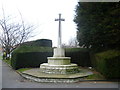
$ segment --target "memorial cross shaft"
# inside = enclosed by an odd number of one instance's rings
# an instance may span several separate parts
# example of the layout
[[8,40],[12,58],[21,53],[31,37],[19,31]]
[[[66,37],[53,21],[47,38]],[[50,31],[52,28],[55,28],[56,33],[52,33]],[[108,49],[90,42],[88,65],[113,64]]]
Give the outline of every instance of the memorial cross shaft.
[[61,30],[61,21],[65,21],[66,20],[61,18],[61,14],[59,14],[59,18],[57,19],[55,19],[55,21],[59,21],[59,25],[58,36],[58,48],[61,48],[62,47],[61,43],[62,45],[62,41],[61,38],[62,37],[61,33],[62,35]]

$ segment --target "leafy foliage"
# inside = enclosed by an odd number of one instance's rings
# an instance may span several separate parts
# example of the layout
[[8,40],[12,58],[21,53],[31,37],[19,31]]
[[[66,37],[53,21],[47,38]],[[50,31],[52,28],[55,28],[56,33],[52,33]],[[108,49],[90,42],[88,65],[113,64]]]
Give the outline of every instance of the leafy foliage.
[[71,57],[71,63],[75,63],[79,65],[80,66],[87,67],[91,66],[90,56],[89,53],[89,49],[83,48],[68,48],[64,49],[67,51],[65,53],[66,57]]
[[95,57],[91,59],[92,61],[92,66],[98,71],[102,74],[107,78],[110,79],[115,79],[113,78],[118,79],[120,78],[120,51],[116,50],[109,50],[107,51],[103,51],[105,52],[98,53],[93,56]]
[[[11,63],[11,67],[12,65],[13,69],[26,68],[31,68],[38,67],[41,65],[39,64],[46,63],[47,63],[48,59],[47,61],[47,57],[52,57],[53,55],[53,48],[49,47],[44,47],[29,45],[31,46],[27,45],[23,45],[21,46],[15,50],[14,51],[12,54]],[[81,66],[91,66],[91,63],[89,55],[89,51],[88,49],[80,48],[68,48],[64,49],[67,51],[65,53],[67,57],[71,57],[71,63],[75,63]]]
[[35,46],[22,46],[18,47],[18,48],[14,50],[14,53],[18,52],[16,53],[20,52],[18,53],[29,52],[48,52],[52,50],[53,49],[49,47],[45,47]]
[[[33,68],[41,66],[39,65],[46,62],[47,62],[47,57],[52,57],[52,48],[44,48],[46,47],[42,48],[44,47],[41,48],[35,47],[30,50],[34,50],[32,51],[25,51],[30,49],[27,48],[32,48],[30,47],[26,48],[28,49],[23,48],[25,49],[19,52],[19,50],[12,53],[11,63],[11,67],[12,65],[13,69],[26,68]],[[39,51],[34,51],[37,49],[39,49]]]
[[37,39],[39,40],[25,42],[20,45],[23,46],[35,46],[48,47],[52,47],[52,40],[46,39]]
[[119,48],[120,42],[120,24],[120,6],[120,1],[119,3],[117,2],[112,3],[106,2],[96,2],[92,3],[88,2],[79,2],[76,8],[76,14],[74,20],[74,21],[77,25],[77,38],[80,46],[83,46],[89,48],[89,47],[101,49],[118,48]]
[[40,39],[35,41],[26,42],[22,44],[17,48],[13,51],[11,59],[11,67],[12,65],[13,69],[16,69],[28,67],[28,68],[31,67],[40,67],[38,66],[44,62],[47,62],[47,57],[52,56],[52,47],[51,49],[52,45],[52,40],[44,39]]

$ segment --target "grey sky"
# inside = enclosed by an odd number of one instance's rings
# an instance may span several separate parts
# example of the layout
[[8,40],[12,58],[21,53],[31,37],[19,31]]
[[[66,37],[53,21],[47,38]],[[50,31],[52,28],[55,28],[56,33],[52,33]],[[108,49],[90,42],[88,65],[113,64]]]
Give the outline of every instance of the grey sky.
[[[6,13],[6,14],[11,15],[14,17],[18,16],[19,18],[19,14],[18,10],[20,11],[24,20],[25,21],[31,23],[37,27],[35,31],[37,34],[36,36],[28,40],[45,39],[51,39],[53,42],[53,46],[56,46],[57,44],[58,25],[58,22],[54,22],[55,18],[58,18],[58,14],[61,13],[63,18],[65,19],[65,22],[62,22],[62,42],[64,43],[68,43],[69,39],[76,36],[76,26],[74,22],[73,21],[75,13],[75,7],[77,4],[78,0],[0,0],[0,4],[3,5],[4,9]],[[0,10],[1,12],[1,9]]]

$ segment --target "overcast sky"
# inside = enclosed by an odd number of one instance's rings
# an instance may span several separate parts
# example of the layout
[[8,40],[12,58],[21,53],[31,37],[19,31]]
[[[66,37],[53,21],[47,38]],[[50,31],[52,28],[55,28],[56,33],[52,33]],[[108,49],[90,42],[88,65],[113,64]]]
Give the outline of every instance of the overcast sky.
[[[76,25],[73,21],[75,13],[75,11],[74,11],[77,4],[78,0],[0,0],[0,9],[3,5],[4,10],[7,15],[12,15],[14,17],[18,16],[19,18],[19,11],[20,11],[24,20],[25,21],[30,23],[36,26],[37,27],[35,31],[38,35],[37,35],[29,40],[44,39],[51,39],[53,42],[53,46],[55,46],[57,45],[58,27],[58,22],[54,21],[56,17],[57,19],[60,12],[62,14],[62,18],[66,19],[65,20],[64,23],[62,20],[62,42],[64,43],[68,43],[69,39],[73,37],[76,37]],[[1,9],[0,10],[1,13]]]

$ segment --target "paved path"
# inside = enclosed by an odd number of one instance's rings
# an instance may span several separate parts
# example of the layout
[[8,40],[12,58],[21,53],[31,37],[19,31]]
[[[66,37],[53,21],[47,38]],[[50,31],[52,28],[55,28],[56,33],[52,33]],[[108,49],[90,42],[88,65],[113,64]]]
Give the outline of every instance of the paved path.
[[2,62],[2,88],[118,88],[118,82],[92,82],[94,81],[90,82],[86,82],[72,83],[40,83],[34,82],[27,80],[26,80],[23,78],[17,73],[12,69],[4,62]]
[[0,59],[0,90],[1,90],[2,86],[2,61]]

